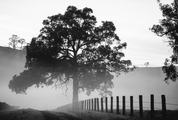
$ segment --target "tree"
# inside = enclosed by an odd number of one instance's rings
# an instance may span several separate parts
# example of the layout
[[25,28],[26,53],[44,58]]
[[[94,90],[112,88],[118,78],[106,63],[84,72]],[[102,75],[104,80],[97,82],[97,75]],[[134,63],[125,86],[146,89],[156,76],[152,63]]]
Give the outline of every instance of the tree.
[[13,34],[11,37],[10,39],[9,37],[10,43],[9,41],[9,46],[14,49],[20,48],[18,49],[23,49],[23,45],[24,46],[26,42],[25,43],[25,39],[21,38],[20,38],[16,35]]
[[33,38],[31,42],[27,47],[26,68],[28,68],[19,75],[15,75],[9,84],[9,88],[18,93],[22,93],[26,91],[29,86],[35,85],[39,86],[43,84],[47,85],[51,85],[57,82],[61,84],[67,84],[71,80],[73,80],[73,103],[78,102],[78,91],[81,90],[85,91],[88,94],[95,90],[101,90],[104,88],[111,88],[113,85],[112,81],[113,77],[112,73],[128,72],[130,70],[131,60],[121,60],[124,56],[122,49],[126,47],[126,43],[121,43],[121,42],[117,34],[115,33],[116,29],[113,23],[109,21],[103,21],[101,25],[97,25],[96,17],[92,15],[93,11],[89,8],[78,9],[73,6],[69,6],[64,14],[60,14],[54,15],[49,17],[43,21],[43,26],[38,37]]
[[176,0],[172,3],[170,5],[168,4],[163,4],[158,0],[159,5],[162,12],[163,19],[161,19],[159,24],[155,25],[152,26],[151,30],[159,36],[161,37],[166,36],[169,40],[168,42],[171,47],[173,50],[173,55],[169,58],[171,59],[166,59],[165,62],[164,66],[162,68],[163,71],[166,75],[165,81],[167,82],[170,78],[172,81],[176,81],[178,75],[175,64],[177,64],[178,62],[178,5],[178,1]]
[[25,39],[22,38],[18,40],[19,45],[20,44],[19,48],[22,49],[23,49],[24,45],[26,44]]
[[149,65],[149,62],[145,62],[144,65],[146,67],[150,66]]

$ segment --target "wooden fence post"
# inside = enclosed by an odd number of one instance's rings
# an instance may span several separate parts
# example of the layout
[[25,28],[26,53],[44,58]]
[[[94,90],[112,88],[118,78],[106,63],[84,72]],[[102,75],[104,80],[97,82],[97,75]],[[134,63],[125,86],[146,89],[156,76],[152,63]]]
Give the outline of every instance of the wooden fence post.
[[108,112],[108,104],[107,97],[105,97],[105,111]]
[[140,117],[143,117],[143,99],[142,95],[139,95],[139,109]]
[[130,115],[133,116],[133,96],[130,96]]
[[87,110],[89,110],[89,98],[87,101]]
[[166,99],[165,95],[161,95],[162,103],[162,114],[165,119],[166,116]]
[[86,107],[86,99],[85,102],[85,110],[87,110]]
[[88,102],[89,104],[89,110],[91,110],[91,100],[90,98]]
[[122,114],[125,115],[125,96],[124,97],[123,95],[122,100],[123,105]]
[[95,112],[97,109],[97,98],[95,98]]
[[119,96],[117,96],[116,99],[116,113],[119,114]]
[[155,117],[154,116],[154,95],[152,93],[150,96],[150,101],[151,107],[150,105],[151,109],[151,118]]
[[85,100],[85,110],[87,110],[87,100]]
[[92,98],[92,107],[91,105],[92,109],[93,112],[94,108],[93,110],[94,106],[93,108],[94,105],[93,104],[94,102]]
[[101,98],[101,112],[103,112],[103,98]]
[[113,97],[111,95],[111,99],[110,103],[111,101],[110,105],[111,103],[110,110],[111,108],[110,112],[113,113]]
[[99,98],[97,98],[97,111],[99,111]]
[[96,98],[94,98],[94,109],[96,112]]

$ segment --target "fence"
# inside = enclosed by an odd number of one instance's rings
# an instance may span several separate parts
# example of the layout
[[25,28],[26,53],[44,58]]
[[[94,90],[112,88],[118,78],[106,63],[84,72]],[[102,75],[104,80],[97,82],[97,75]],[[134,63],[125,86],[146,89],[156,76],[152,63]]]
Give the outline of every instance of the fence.
[[[134,101],[134,97],[132,96],[130,96],[129,101],[130,102],[126,102],[126,96],[122,96],[121,98],[118,96],[115,97],[115,101],[113,96],[110,97],[98,98],[89,99],[81,101],[80,101],[79,105],[80,104],[82,110],[93,111],[95,111],[106,112],[119,114],[126,115],[126,113],[133,117],[134,113],[134,112],[138,111],[140,117],[143,117],[144,109],[144,107],[143,108],[145,102],[143,102],[143,97],[144,96],[140,95],[138,97],[138,109],[134,108],[134,103],[137,103],[135,102]],[[154,96],[152,93],[150,96],[150,102],[149,100],[150,107],[149,109],[145,109],[147,111],[149,111],[150,115],[150,117],[154,117],[156,109],[155,108],[155,101]],[[165,95],[161,95],[161,102],[158,103],[161,105],[161,115],[164,117],[166,117],[167,112],[166,105],[166,99]],[[129,103],[129,105],[125,105],[127,104]],[[121,103],[122,105],[120,105]],[[120,107],[122,106],[122,108]],[[121,101],[123,102],[120,102]],[[129,106],[129,109],[128,107]],[[108,109],[109,108],[111,109]]]

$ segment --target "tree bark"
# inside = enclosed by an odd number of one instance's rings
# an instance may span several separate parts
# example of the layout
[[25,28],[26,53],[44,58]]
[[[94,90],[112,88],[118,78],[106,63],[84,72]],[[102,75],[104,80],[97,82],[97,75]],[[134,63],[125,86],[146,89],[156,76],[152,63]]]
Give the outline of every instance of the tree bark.
[[72,105],[73,103],[73,110],[75,110],[75,111],[79,109],[78,98],[78,84],[79,84],[78,80],[77,73],[74,73],[73,82],[73,98],[72,103],[73,101]]

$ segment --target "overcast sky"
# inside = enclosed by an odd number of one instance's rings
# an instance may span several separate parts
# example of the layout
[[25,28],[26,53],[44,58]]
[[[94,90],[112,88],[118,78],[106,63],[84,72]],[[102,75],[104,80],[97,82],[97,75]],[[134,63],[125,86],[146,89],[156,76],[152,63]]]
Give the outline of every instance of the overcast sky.
[[[98,22],[107,20],[109,21],[113,21],[117,29],[117,33],[123,42],[127,42],[128,46],[126,50],[124,51],[127,59],[131,59],[134,65],[138,66],[142,66],[146,62],[150,62],[150,66],[161,66],[163,63],[165,58],[170,56],[171,52],[172,52],[167,43],[165,38],[159,38],[148,29],[151,28],[153,24],[156,24],[162,18],[157,1],[158,0],[0,0],[0,46],[8,46],[8,40],[12,34],[16,34],[20,37],[25,39],[28,43],[32,37],[38,36],[39,31],[42,27],[42,21],[49,16],[60,13],[64,13],[66,9],[69,5],[73,5],[79,8],[89,7],[93,9],[94,13],[93,13],[97,18]],[[172,2],[172,0],[161,0],[168,3]]]

